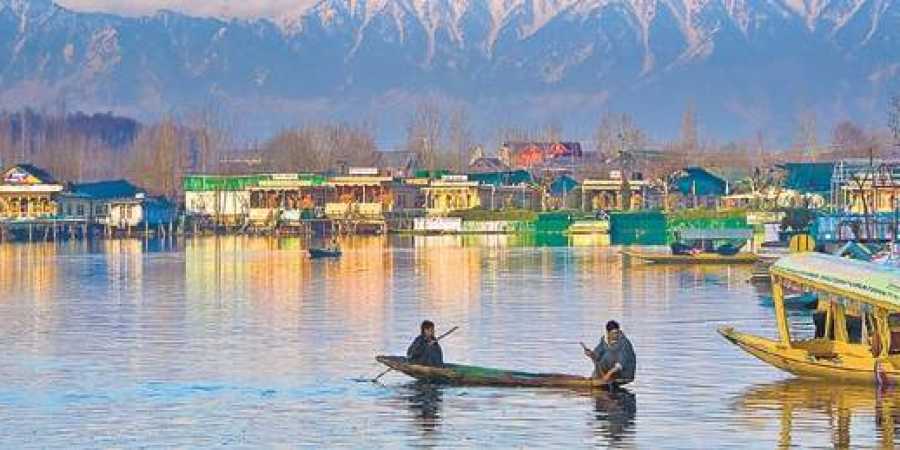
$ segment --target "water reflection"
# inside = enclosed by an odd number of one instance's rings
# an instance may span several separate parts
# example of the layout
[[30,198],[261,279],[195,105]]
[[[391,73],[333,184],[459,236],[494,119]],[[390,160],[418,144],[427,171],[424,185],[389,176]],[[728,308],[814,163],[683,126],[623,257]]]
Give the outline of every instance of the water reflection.
[[894,448],[900,425],[900,391],[893,389],[884,390],[870,385],[841,385],[820,381],[793,378],[788,380],[751,387],[734,403],[736,411],[742,413],[746,412],[764,415],[773,411],[778,414],[778,447],[787,448],[797,445],[823,445],[818,441],[824,438],[828,439],[827,445],[837,448],[847,448],[854,442],[862,441],[861,436],[874,437],[882,448]]
[[612,443],[619,442],[632,433],[637,411],[637,404],[636,395],[628,390],[620,388],[610,391],[596,390],[591,393],[593,397],[596,422],[595,433],[600,437],[607,439]]
[[[761,307],[748,279],[750,267],[682,267],[623,264],[619,249],[573,236],[564,247],[558,235],[546,241],[513,236],[355,237],[342,239],[343,258],[323,261],[309,260],[306,239],[226,236],[162,242],[134,240],[0,246],[0,361],[0,446],[12,448],[151,446],[170,448],[212,446],[226,442],[247,447],[530,447],[571,448],[589,445],[644,448],[697,447],[712,441],[719,447],[743,448],[749,440],[767,449],[778,444],[783,404],[775,397],[763,408],[734,408],[726,399],[745,391],[746,380],[770,381],[780,374],[729,346],[714,334],[717,324],[739,320],[748,332],[768,336],[776,333],[769,310]],[[380,373],[374,354],[403,352],[424,318],[433,319],[441,329],[462,326],[443,346],[447,361],[523,370],[588,374],[592,369],[581,353],[578,340],[596,341],[607,318],[619,319],[637,349],[641,363],[637,382],[628,388],[641,396],[641,415],[633,392],[587,394],[521,389],[434,387],[392,373],[382,380],[386,386],[348,382],[347,377]],[[817,410],[794,408],[789,430],[792,444],[831,446],[831,441],[870,448],[897,422],[892,401],[870,399],[865,409],[849,408],[853,420],[842,429]],[[832,439],[832,428],[849,430],[840,437]],[[186,386],[158,396],[166,386]]]
[[441,408],[443,400],[443,387],[441,386],[421,381],[417,381],[403,386],[400,391],[403,398],[408,405],[409,410],[413,417],[415,425],[424,433],[432,433],[440,426],[441,414]]

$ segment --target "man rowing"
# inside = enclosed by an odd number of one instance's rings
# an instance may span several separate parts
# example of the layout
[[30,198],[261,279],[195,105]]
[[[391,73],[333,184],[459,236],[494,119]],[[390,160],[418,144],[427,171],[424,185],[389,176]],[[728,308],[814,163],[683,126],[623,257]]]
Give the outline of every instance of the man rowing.
[[592,377],[598,378],[604,383],[626,384],[634,380],[636,365],[636,356],[632,345],[620,328],[619,324],[611,319],[606,325],[606,336],[602,338],[599,344],[592,350],[585,347],[584,354],[594,362],[595,367]]
[[426,320],[420,325],[420,335],[416,337],[407,350],[407,361],[410,363],[438,367],[443,366],[442,350],[437,338],[435,336],[435,326],[433,322]]

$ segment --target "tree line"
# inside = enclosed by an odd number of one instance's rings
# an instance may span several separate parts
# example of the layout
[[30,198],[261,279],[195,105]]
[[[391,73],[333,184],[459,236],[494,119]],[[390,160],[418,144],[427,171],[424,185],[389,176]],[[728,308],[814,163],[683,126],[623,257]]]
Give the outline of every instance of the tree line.
[[[377,126],[370,122],[353,123],[336,121],[302,124],[281,130],[265,141],[249,144],[233,135],[235,119],[210,106],[178,116],[164,116],[155,123],[144,125],[132,119],[108,114],[49,114],[28,110],[0,114],[0,166],[26,161],[44,168],[64,182],[125,178],[156,194],[178,196],[185,173],[309,172],[339,172],[342,168],[375,165],[378,161]],[[686,104],[677,137],[665,142],[653,141],[637,119],[626,113],[609,111],[598,118],[588,160],[577,169],[584,176],[601,176],[613,169],[657,179],[688,165],[700,165],[716,169],[739,170],[750,176],[754,169],[771,167],[779,161],[811,161],[853,157],[884,158],[900,156],[900,94],[889,101],[886,125],[867,128],[848,120],[833,125],[828,142],[820,143],[815,113],[806,111],[796,117],[794,143],[787,149],[774,150],[762,129],[747,139],[721,143],[701,134],[700,119],[693,104]],[[477,139],[467,107],[427,96],[410,112],[405,129],[406,138],[399,149],[413,153],[420,169],[466,171],[472,155],[484,154],[483,148],[497,148],[500,143],[512,141],[556,142],[569,140],[558,121],[530,127],[497,126],[489,146]],[[651,163],[645,162],[648,149],[655,153]]]

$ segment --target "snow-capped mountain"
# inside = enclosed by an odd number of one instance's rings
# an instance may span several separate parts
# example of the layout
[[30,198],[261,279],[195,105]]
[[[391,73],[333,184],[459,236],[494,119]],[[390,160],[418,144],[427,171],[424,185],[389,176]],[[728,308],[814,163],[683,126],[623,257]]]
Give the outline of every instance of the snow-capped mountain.
[[113,109],[142,117],[217,103],[275,126],[309,117],[378,117],[387,124],[405,115],[407,107],[425,92],[468,104],[474,115],[511,125],[554,121],[569,129],[586,130],[605,109],[632,111],[650,130],[671,134],[686,103],[695,103],[708,133],[725,137],[760,129],[786,129],[797,110],[817,110],[821,122],[848,117],[881,125],[887,95],[900,90],[900,0],[327,0],[269,19],[249,20],[193,17],[166,11],[138,18],[67,10],[47,0],[0,0],[0,99],[6,107],[67,105],[89,109]]

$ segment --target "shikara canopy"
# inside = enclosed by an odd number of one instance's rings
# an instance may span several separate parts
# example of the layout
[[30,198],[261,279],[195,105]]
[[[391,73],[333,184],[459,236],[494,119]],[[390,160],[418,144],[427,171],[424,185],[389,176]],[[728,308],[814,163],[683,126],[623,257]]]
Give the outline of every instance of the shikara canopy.
[[713,240],[717,239],[732,240],[744,240],[752,238],[753,234],[753,230],[749,228],[706,229],[691,228],[676,230],[675,233],[678,238],[688,240]]
[[869,304],[883,307],[893,311],[900,311],[900,271],[889,267],[867,262],[848,259],[820,253],[802,253],[782,258],[775,263],[770,270],[772,274],[805,286]]

